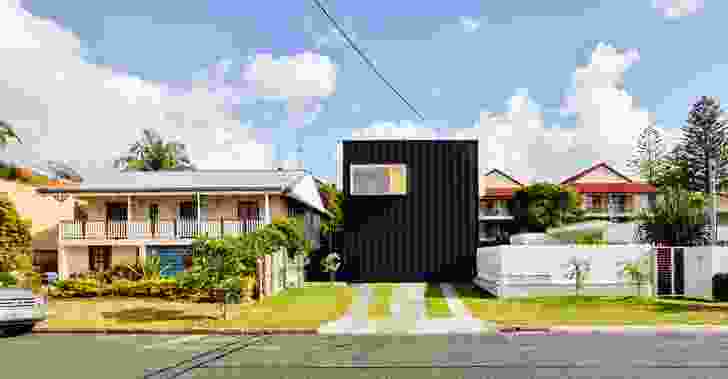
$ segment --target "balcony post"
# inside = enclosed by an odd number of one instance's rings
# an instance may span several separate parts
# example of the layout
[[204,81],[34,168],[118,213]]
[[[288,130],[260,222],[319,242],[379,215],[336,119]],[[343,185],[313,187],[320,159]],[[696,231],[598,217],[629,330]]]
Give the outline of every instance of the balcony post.
[[219,220],[220,230],[220,237],[221,239],[224,238],[224,220],[222,216],[221,216]]
[[173,239],[177,239],[177,218],[173,219]]
[[270,224],[271,222],[270,202],[269,195],[267,192],[265,195],[265,224]]
[[81,222],[82,238],[84,241],[86,238],[86,227],[87,222],[88,221],[84,220]]

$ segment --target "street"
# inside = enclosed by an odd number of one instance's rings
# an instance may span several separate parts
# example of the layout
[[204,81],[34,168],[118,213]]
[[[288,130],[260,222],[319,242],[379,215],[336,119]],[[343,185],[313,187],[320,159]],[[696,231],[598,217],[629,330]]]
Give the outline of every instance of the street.
[[402,375],[430,377],[510,377],[519,378],[608,377],[713,378],[724,377],[728,366],[728,336],[711,336],[685,333],[671,336],[639,335],[512,335],[344,336],[144,336],[122,335],[95,336],[85,335],[28,335],[0,340],[0,355],[4,374],[34,378],[71,375],[77,379],[105,377],[112,378],[231,377],[397,377]]

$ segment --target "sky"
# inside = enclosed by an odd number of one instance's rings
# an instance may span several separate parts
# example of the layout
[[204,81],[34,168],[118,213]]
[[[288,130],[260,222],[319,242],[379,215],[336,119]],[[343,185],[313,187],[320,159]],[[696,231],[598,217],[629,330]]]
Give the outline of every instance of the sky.
[[542,0],[421,2],[369,0],[365,2],[322,0],[324,6],[384,75],[425,118],[420,120],[362,61],[311,0],[258,2],[204,1],[168,1],[0,0],[0,84],[1,118],[14,126],[24,144],[10,144],[1,155],[23,161],[62,160],[79,169],[88,181],[98,181],[115,173],[110,163],[140,137],[142,128],[154,128],[166,139],[184,143],[194,163],[203,169],[237,169],[272,168],[275,160],[299,160],[316,175],[333,180],[336,174],[336,144],[343,139],[388,138],[462,138],[479,140],[479,169],[498,168],[527,183],[539,180],[559,181],[601,160],[623,170],[640,130],[653,121],[663,131],[668,144],[676,142],[691,105],[700,95],[727,98],[728,54],[719,41],[728,2],[713,0],[590,0],[547,2]]

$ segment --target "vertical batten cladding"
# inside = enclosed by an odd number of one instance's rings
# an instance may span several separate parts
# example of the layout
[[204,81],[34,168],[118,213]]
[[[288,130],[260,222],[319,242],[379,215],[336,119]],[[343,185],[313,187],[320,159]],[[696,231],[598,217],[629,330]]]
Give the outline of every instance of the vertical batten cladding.
[[[434,273],[435,269],[441,268],[446,258],[440,254],[439,245],[440,238],[442,218],[436,216],[444,214],[442,212],[443,201],[438,201],[441,197],[442,186],[436,184],[443,179],[443,172],[446,168],[448,164],[443,158],[444,154],[443,150],[447,149],[447,145],[443,145],[442,148],[433,149],[433,152],[427,156],[426,167],[433,169],[433,174],[428,177],[428,182],[425,188],[429,193],[423,198],[432,200],[428,201],[424,209],[426,212],[425,217],[427,217],[430,230],[436,232],[428,234],[428,246],[436,253],[429,255],[431,261],[427,267],[423,267],[428,278]],[[438,140],[433,143],[437,144]]]
[[[377,281],[458,280],[471,280],[474,269],[477,235],[478,179],[477,172],[477,141],[371,141],[344,141],[342,145],[343,165],[342,169],[345,199],[345,231],[343,255],[344,260],[343,275],[354,280]],[[351,196],[350,164],[381,164],[400,163],[407,166],[407,195]]]

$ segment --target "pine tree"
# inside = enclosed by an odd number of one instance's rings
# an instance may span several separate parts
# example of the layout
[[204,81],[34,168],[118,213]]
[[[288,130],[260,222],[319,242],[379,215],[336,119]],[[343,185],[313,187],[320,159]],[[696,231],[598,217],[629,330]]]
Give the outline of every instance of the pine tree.
[[683,133],[682,139],[680,144],[687,169],[689,190],[707,193],[711,193],[710,183],[708,176],[710,161],[714,157],[717,161],[717,176],[722,182],[728,175],[728,160],[725,154],[722,154],[727,139],[726,130],[727,123],[723,118],[723,112],[720,108],[719,100],[715,97],[709,97],[703,96],[693,105],[686,124],[681,129]]
[[643,130],[638,138],[633,157],[627,162],[627,166],[651,184],[655,184],[659,171],[664,163],[665,151],[665,146],[661,132],[656,127],[654,123],[650,123]]

